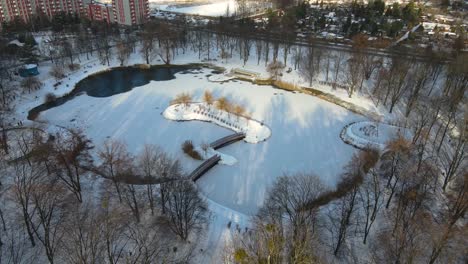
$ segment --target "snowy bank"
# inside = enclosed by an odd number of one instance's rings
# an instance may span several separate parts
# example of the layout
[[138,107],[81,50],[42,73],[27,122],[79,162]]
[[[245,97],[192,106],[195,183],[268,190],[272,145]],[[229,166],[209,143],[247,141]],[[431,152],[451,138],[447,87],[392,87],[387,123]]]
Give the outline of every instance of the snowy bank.
[[210,122],[237,132],[245,133],[246,136],[244,140],[249,143],[257,143],[265,140],[271,136],[271,132],[269,128],[261,122],[240,116],[217,109],[205,103],[190,103],[188,104],[174,104],[165,109],[163,115],[166,119],[178,121],[185,121],[196,120]]
[[209,80],[207,81],[221,83],[231,80],[232,80],[236,78],[235,76],[221,75],[212,75],[207,78]]

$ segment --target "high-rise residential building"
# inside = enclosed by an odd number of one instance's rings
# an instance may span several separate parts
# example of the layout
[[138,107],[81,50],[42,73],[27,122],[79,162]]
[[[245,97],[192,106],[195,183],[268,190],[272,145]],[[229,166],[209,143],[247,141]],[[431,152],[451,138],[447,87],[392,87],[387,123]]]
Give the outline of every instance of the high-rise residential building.
[[114,16],[113,9],[111,4],[97,2],[95,1],[90,1],[92,2],[88,4],[87,8],[88,14],[87,12],[88,17],[92,20],[101,21],[105,21],[109,23],[113,23],[114,21]]
[[9,21],[17,17],[24,19],[26,21],[30,19],[33,14],[33,10],[36,8],[33,1],[27,0],[0,0],[0,22]]
[[91,20],[106,21],[109,23],[116,23],[126,25],[136,25],[144,23],[149,15],[149,5],[148,0],[112,0],[112,4],[103,3],[92,0],[0,0],[0,23],[13,20],[17,17],[29,22],[35,14],[43,14],[50,18],[56,14],[61,12],[88,16]]
[[51,18],[56,14],[61,12],[70,13],[81,15],[85,14],[85,7],[82,0],[0,0],[0,22],[11,21],[17,17],[25,21],[29,21],[33,15],[41,13]]
[[114,16],[114,21],[119,24],[128,25],[136,25],[141,24],[145,22],[149,15],[149,5],[148,0],[112,0],[112,4]]

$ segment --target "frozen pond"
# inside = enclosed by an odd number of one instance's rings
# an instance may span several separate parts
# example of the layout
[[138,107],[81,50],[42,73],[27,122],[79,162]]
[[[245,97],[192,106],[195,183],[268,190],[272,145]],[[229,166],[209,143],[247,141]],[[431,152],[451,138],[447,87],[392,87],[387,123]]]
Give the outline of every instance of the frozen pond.
[[341,129],[351,122],[365,119],[345,109],[312,96],[288,92],[268,86],[258,86],[248,82],[232,81],[221,84],[207,81],[207,76],[214,73],[212,69],[202,68],[188,71],[175,70],[172,77],[157,81],[142,82],[140,86],[133,89],[118,89],[109,83],[106,89],[110,89],[113,95],[103,96],[107,91],[101,90],[77,96],[66,103],[42,112],[38,119],[47,121],[53,124],[82,129],[93,141],[96,146],[100,146],[106,139],[110,138],[123,140],[128,144],[129,150],[135,153],[139,151],[145,143],[157,144],[182,161],[185,170],[189,172],[201,163],[188,157],[181,151],[181,143],[186,140],[192,140],[195,144],[208,143],[233,132],[210,123],[194,121],[188,122],[176,122],[165,119],[161,114],[175,96],[181,93],[190,93],[195,101],[200,101],[205,90],[212,91],[215,97],[225,96],[234,102],[244,105],[254,119],[262,121],[271,129],[272,135],[267,141],[254,144],[239,142],[219,150],[239,160],[234,166],[217,165],[197,182],[207,198],[221,205],[246,214],[254,214],[263,202],[266,192],[276,178],[284,173],[311,172],[319,176],[323,182],[331,187],[335,185],[344,166],[356,150],[342,141],[339,137]]

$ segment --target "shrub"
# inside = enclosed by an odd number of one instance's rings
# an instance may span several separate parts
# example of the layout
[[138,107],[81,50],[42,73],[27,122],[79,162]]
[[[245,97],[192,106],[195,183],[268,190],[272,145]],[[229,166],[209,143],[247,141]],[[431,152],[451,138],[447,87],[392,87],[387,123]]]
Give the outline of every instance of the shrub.
[[186,93],[182,93],[178,95],[177,95],[175,99],[171,101],[171,104],[184,104],[186,107],[192,100],[192,98],[190,94]]
[[21,83],[22,88],[27,91],[30,92],[33,90],[37,90],[43,85],[42,81],[35,77],[27,77],[27,78],[22,80]]
[[234,108],[234,113],[239,117],[243,115],[244,115],[244,114],[246,111],[244,107],[240,105],[235,105]]
[[26,117],[30,120],[34,120],[33,121],[38,117],[40,112],[38,111],[31,111],[28,113],[28,117]]
[[229,112],[231,104],[229,100],[225,97],[222,97],[218,99],[216,107],[219,109],[217,110],[225,111]]
[[52,67],[49,73],[52,77],[54,77],[57,81],[65,77],[65,72],[63,68],[59,66],[56,65]]
[[80,64],[75,63],[73,64],[69,64],[68,66],[70,71],[72,71],[79,70],[81,66],[80,65]]
[[191,157],[197,160],[202,160],[202,158],[201,156],[194,148],[192,141],[188,140],[185,140],[182,145],[182,149],[184,152],[185,153]]
[[282,75],[282,71],[284,70],[285,66],[282,62],[276,61],[278,62],[272,62],[267,65],[267,70],[270,74],[273,79],[275,80],[279,79],[277,78]]
[[45,96],[44,102],[47,104],[50,103],[54,102],[56,100],[56,96],[52,93],[47,93]]
[[214,98],[211,92],[209,91],[205,91],[203,96],[203,100],[206,104],[211,105],[213,104],[214,100]]
[[246,261],[248,257],[248,255],[245,249],[241,248],[239,248],[235,250],[234,255],[234,260],[238,263],[246,263]]

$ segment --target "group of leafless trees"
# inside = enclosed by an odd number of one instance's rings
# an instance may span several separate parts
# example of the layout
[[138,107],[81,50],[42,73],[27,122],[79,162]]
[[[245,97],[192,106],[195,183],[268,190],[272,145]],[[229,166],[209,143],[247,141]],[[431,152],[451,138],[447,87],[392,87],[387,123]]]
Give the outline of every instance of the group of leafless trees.
[[228,247],[228,260],[238,263],[328,263],[336,260],[352,263],[368,262],[375,263],[464,263],[466,259],[464,247],[467,233],[464,216],[468,207],[467,187],[468,179],[466,168],[458,168],[449,189],[443,190],[443,176],[439,167],[430,160],[419,161],[418,146],[402,137],[398,137],[388,143],[386,148],[382,154],[374,150],[366,150],[356,154],[345,168],[343,176],[336,189],[328,190],[317,176],[308,174],[287,175],[280,177],[269,192],[264,205],[253,221],[253,227],[249,230],[239,231],[234,240]]
[[[57,33],[48,37],[47,43],[40,52],[44,57],[48,57],[57,65],[62,67],[66,65],[72,68],[79,63],[81,63],[81,55],[86,55],[86,61],[93,57],[97,57],[101,63],[109,65],[114,58],[119,61],[121,65],[125,65],[128,61],[132,53],[139,52],[148,65],[157,57],[162,60],[167,64],[170,63],[175,53],[175,49],[180,41],[178,32],[164,23],[158,23],[148,22],[141,31],[137,34],[128,30],[124,30],[105,24],[96,24],[91,28],[81,28],[76,32],[67,32]],[[55,77],[58,74],[51,74]]]
[[300,72],[311,85],[323,72],[327,82],[336,84],[344,80],[350,97],[357,91],[370,92],[377,105],[383,104],[391,114],[398,108],[401,118],[398,125],[410,132],[399,135],[387,143],[382,153],[369,149],[356,154],[345,168],[342,179],[333,190],[327,190],[317,176],[305,174],[280,177],[270,191],[263,207],[255,218],[251,229],[237,234],[233,243],[228,246],[228,260],[240,263],[264,262],[277,263],[327,263],[337,261],[353,263],[367,262],[376,263],[463,263],[467,261],[465,248],[467,233],[466,225],[468,169],[466,150],[467,131],[466,96],[468,73],[465,54],[460,54],[450,61],[443,62],[434,56],[423,60],[403,57],[382,58],[366,53],[363,48],[366,44],[355,42],[354,52],[350,54],[335,52],[330,56],[329,52],[310,46],[298,66]]
[[24,130],[10,137],[9,154],[2,152],[0,180],[0,231],[0,263],[29,263],[34,262],[65,263],[154,263],[163,259],[167,262],[184,262],[193,255],[194,245],[186,241],[197,237],[207,223],[207,206],[194,184],[185,177],[179,162],[154,145],[147,145],[135,156],[128,152],[125,144],[118,141],[107,141],[95,151],[90,141],[80,132],[68,130],[47,136],[40,129]]

